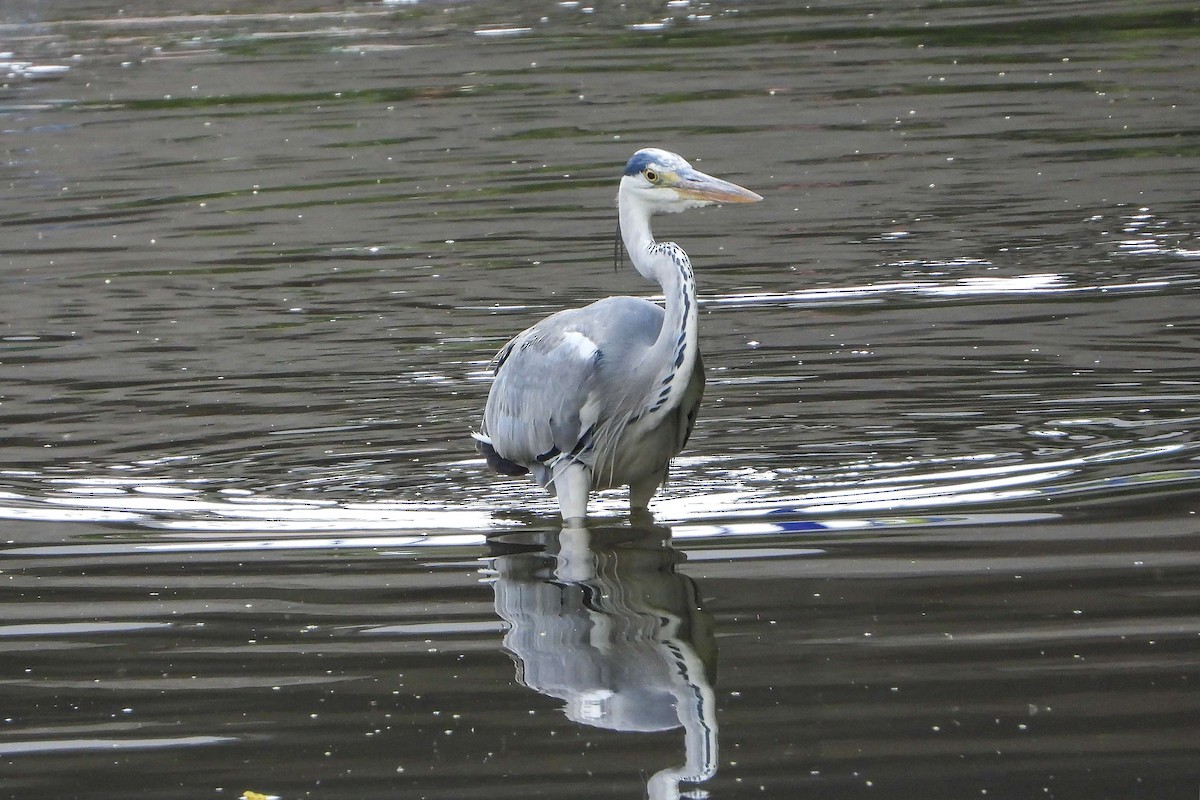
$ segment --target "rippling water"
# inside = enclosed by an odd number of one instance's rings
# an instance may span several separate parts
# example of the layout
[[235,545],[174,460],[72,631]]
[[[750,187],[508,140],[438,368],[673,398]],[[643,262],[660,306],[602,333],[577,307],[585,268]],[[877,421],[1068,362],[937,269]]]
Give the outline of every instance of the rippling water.
[[[1200,207],[1195,5],[1177,2],[895,4],[430,2],[141,5],[20,0],[0,7],[0,543],[0,787],[13,797],[237,797],[244,789],[285,797],[632,797],[698,790],[717,796],[1194,798],[1200,789],[1200,436]],[[611,294],[654,291],[611,261],[616,179],[628,154],[641,145],[664,146],[767,197],[735,214],[716,207],[656,221],[658,236],[680,241],[697,265],[708,388],[698,428],[653,509],[659,527],[628,524],[619,492],[604,497],[589,535],[558,536],[553,503],[526,484],[483,474],[468,437],[487,393],[489,358],[509,336],[549,312]]]

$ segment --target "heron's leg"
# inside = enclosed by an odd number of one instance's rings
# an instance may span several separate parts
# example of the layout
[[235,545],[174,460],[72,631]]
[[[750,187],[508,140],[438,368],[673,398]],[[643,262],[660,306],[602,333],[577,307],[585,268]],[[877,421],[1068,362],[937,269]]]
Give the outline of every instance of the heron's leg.
[[584,465],[574,460],[555,468],[554,483],[562,518],[566,527],[580,527],[584,525],[591,481],[590,470]]
[[651,473],[650,475],[630,484],[630,511],[642,510],[646,509],[651,499],[663,481],[665,474],[661,473]]

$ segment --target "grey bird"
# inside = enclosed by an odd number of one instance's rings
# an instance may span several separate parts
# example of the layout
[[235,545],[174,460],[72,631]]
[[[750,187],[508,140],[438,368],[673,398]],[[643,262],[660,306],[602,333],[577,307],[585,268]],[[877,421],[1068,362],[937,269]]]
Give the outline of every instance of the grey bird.
[[557,497],[566,526],[584,525],[589,492],[628,485],[631,511],[643,510],[667,476],[670,460],[684,448],[696,419],[705,381],[698,345],[696,287],[689,257],[678,244],[653,240],[650,216],[718,203],[747,203],[761,200],[761,195],[696,170],[678,154],[650,147],[636,152],[626,165],[617,196],[621,238],[638,273],[662,287],[665,305],[630,296],[607,297],[585,307],[557,312],[512,338],[492,361],[495,378],[486,403],[480,432],[472,434],[490,469],[506,475],[527,474]]

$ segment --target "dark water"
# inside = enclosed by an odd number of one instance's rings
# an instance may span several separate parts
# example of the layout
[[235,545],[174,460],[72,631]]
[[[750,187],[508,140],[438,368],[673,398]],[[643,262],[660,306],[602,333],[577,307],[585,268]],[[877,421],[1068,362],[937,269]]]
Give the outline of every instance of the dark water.
[[[284,798],[669,797],[677,790],[715,798],[1196,798],[1200,792],[1200,198],[1200,15],[1194,3],[648,3],[462,2],[189,4],[5,1],[0,26],[0,795],[16,798],[237,798],[247,789]],[[468,436],[487,392],[487,362],[506,338],[548,312],[611,294],[654,290],[611,263],[616,179],[629,153],[662,145],[767,197],[753,208],[707,209],[657,221],[658,236],[680,241],[698,268],[708,389],[699,427],[654,510],[659,525],[629,524],[620,492],[602,498],[592,531],[559,536],[553,503],[527,485],[482,474]]]

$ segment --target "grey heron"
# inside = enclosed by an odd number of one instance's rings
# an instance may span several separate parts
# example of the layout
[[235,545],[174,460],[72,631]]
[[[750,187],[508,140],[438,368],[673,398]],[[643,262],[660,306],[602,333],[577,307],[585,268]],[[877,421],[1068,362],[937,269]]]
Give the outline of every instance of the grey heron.
[[650,147],[636,152],[626,164],[617,195],[620,236],[638,273],[663,287],[664,305],[629,296],[607,297],[582,308],[558,311],[511,339],[492,361],[495,378],[486,403],[480,432],[473,434],[489,468],[506,475],[527,474],[557,497],[564,524],[583,525],[590,491],[629,485],[630,510],[644,509],[666,478],[670,460],[682,450],[694,426],[705,381],[698,347],[696,285],[688,256],[678,244],[653,240],[650,216],[718,203],[748,203],[763,199],[757,193],[698,171],[677,154]]

